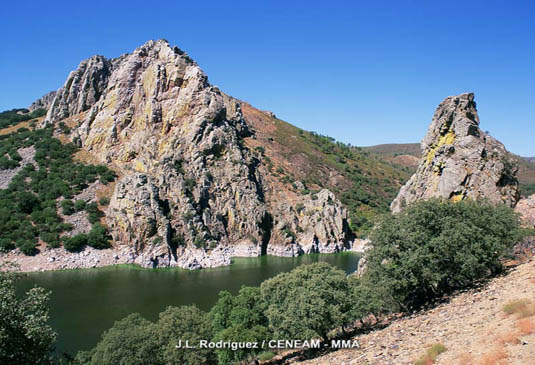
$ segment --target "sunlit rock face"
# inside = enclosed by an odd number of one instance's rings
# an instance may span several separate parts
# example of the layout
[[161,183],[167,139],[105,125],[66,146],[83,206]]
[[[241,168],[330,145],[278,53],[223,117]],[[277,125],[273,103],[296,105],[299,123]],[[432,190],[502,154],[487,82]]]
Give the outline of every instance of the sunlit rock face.
[[81,117],[71,133],[71,139],[100,161],[113,167],[120,174],[105,218],[116,243],[130,245],[137,256],[137,262],[145,266],[179,266],[191,269],[229,264],[232,256],[254,256],[266,253],[290,255],[312,252],[334,252],[348,248],[350,236],[346,211],[330,191],[294,197],[291,201],[272,200],[267,192],[273,190],[259,169],[261,163],[244,144],[244,138],[254,138],[255,131],[244,120],[239,101],[226,95],[208,82],[208,78],[194,61],[182,51],[162,40],[148,42],[131,53],[111,60],[96,56],[82,62],[77,70],[71,73],[63,88],[59,90],[48,112],[45,123],[55,123],[77,115]]
[[392,212],[398,212],[405,206],[415,201],[438,197],[459,201],[465,199],[486,199],[493,202],[502,203],[514,207],[519,198],[516,174],[517,168],[509,158],[504,145],[480,129],[477,111],[473,92],[447,97],[437,108],[428,131],[421,144],[422,156],[417,171],[401,189],[391,206]]

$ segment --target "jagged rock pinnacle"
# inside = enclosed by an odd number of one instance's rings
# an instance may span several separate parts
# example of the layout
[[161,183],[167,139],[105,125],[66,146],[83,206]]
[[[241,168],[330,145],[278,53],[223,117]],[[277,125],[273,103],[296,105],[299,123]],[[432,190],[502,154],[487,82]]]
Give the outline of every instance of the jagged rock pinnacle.
[[456,201],[466,199],[485,199],[514,207],[519,198],[515,167],[510,160],[504,145],[481,130],[473,93],[465,93],[460,95],[447,97],[438,107],[421,146],[423,154],[416,172],[400,191],[398,195],[391,205],[391,211],[397,212],[412,202],[433,197],[439,197]]

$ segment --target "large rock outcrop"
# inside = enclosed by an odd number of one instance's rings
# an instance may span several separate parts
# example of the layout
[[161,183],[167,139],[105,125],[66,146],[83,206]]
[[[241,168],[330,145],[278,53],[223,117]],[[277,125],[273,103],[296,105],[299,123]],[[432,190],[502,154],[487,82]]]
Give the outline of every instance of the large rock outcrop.
[[55,91],[51,91],[33,102],[28,109],[31,112],[38,109],[44,109],[48,110],[50,106],[53,102],[57,92]]
[[98,55],[82,62],[77,70],[71,73],[64,87],[60,89],[45,119],[45,123],[54,123],[75,115],[80,122],[72,129],[71,138],[99,160],[114,167],[120,175],[108,209],[106,218],[115,242],[133,246],[139,263],[144,266],[181,266],[189,269],[229,264],[231,256],[265,254],[294,255],[310,252],[333,252],[347,248],[350,237],[346,210],[328,189],[318,193],[298,196],[290,202],[268,200],[265,193],[272,190],[259,168],[260,162],[245,145],[244,138],[254,137],[254,130],[244,122],[240,102],[228,96],[209,83],[207,77],[195,62],[179,49],[161,40],[148,42],[131,53],[110,61]]
[[54,122],[87,110],[98,101],[106,88],[113,66],[111,61],[100,55],[96,55],[86,60],[82,61],[76,70],[71,72],[62,88],[57,91],[53,101],[51,104],[45,119],[48,122]]
[[402,188],[391,205],[391,211],[396,212],[414,201],[437,197],[458,201],[465,199],[485,199],[514,207],[519,198],[516,174],[517,168],[509,158],[504,145],[480,129],[474,94],[467,93],[456,96],[447,97],[438,107],[421,146],[423,154],[416,172]]

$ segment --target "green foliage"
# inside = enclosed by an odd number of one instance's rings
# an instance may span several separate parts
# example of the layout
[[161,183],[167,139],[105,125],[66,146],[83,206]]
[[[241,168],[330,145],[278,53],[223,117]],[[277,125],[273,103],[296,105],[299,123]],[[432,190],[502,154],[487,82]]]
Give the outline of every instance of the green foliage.
[[76,252],[82,250],[82,249],[88,242],[88,236],[85,234],[78,234],[72,237],[64,239],[64,248],[69,251],[72,252]]
[[66,199],[61,202],[62,212],[65,215],[71,215],[75,213],[76,211],[75,206],[72,200],[68,199]]
[[190,345],[198,344],[199,340],[212,338],[212,329],[208,315],[194,306],[183,306],[181,307],[169,307],[160,314],[159,320],[155,323],[146,320],[136,313],[116,322],[112,328],[103,334],[102,339],[93,350],[79,353],[76,357],[76,364],[112,365],[117,364],[147,365],[200,364],[216,364],[215,355],[212,349],[176,349],[181,339],[184,347],[186,339],[190,341]]
[[[34,158],[37,166],[30,164],[21,169],[13,178],[7,189],[0,190],[0,249],[8,250],[18,246],[25,254],[34,254],[38,237],[45,233],[46,239],[42,239],[52,247],[59,247],[59,239],[51,239],[51,233],[56,237],[60,234],[71,229],[71,226],[63,222],[57,211],[56,200],[62,196],[61,209],[64,214],[68,215],[85,208],[89,215],[89,220],[93,223],[97,223],[102,215],[96,203],[87,204],[82,201],[72,202],[72,197],[80,192],[99,177],[106,180],[114,174],[103,165],[89,165],[73,162],[72,156],[78,148],[71,144],[63,144],[52,136],[52,129],[48,128],[31,131],[23,128],[13,133],[0,136],[0,156],[10,155],[15,161],[19,159],[15,152],[20,148],[34,146],[36,151]],[[75,244],[80,244],[79,240],[71,243],[70,247],[76,251]]]
[[31,289],[22,297],[16,295],[15,286],[15,280],[14,275],[0,271],[0,364],[53,364],[52,352],[54,348],[56,334],[47,323],[49,317],[47,304],[49,295],[44,289],[36,287]]
[[110,199],[106,197],[103,197],[99,199],[99,204],[103,206],[105,206],[109,205],[110,201]]
[[105,365],[110,364],[152,364],[157,365],[162,363],[158,361],[160,358],[160,351],[156,337],[156,329],[154,324],[146,320],[136,313],[134,313],[119,321],[115,322],[114,326],[103,334],[101,340],[94,349],[89,352],[82,352],[77,355],[76,359],[79,364]]
[[164,312],[160,313],[158,322],[156,323],[158,344],[159,344],[162,364],[212,364],[216,363],[215,355],[212,349],[180,350],[175,347],[181,339],[184,345],[185,341],[189,340],[190,345],[198,346],[199,340],[209,340],[212,336],[212,325],[208,314],[200,310],[194,306],[182,306],[180,307],[168,307]]
[[523,196],[527,197],[533,194],[535,194],[535,183],[527,183],[525,184],[521,184],[520,187],[520,192]]
[[[219,299],[210,312],[214,330],[214,341],[251,342],[260,342],[271,339],[272,332],[269,328],[269,323],[267,318],[264,313],[267,308],[267,303],[263,300],[260,292],[260,288],[243,286],[240,290],[237,296],[232,296],[228,291],[223,291],[219,293]],[[220,364],[224,364],[236,362],[250,357],[263,351],[263,349],[260,348],[256,349],[225,349],[217,350],[217,357]]]
[[513,244],[521,238],[518,216],[511,209],[503,205],[496,206],[486,202],[466,201],[456,203],[434,199],[427,201],[414,203],[398,214],[388,216],[372,234],[372,249],[367,252],[368,267],[366,274],[373,286],[386,289],[391,298],[402,308],[418,307],[431,299],[457,289],[472,285],[475,281],[494,275],[502,270],[502,261],[509,252]]
[[80,211],[85,209],[86,205],[86,202],[84,200],[80,199],[81,200],[77,200],[74,204],[74,207],[76,211]]
[[[45,109],[39,109],[35,110],[30,113],[27,109],[11,109],[13,110],[8,110],[0,113],[0,129],[2,129],[19,123],[25,121],[43,116],[47,113]],[[19,112],[24,113],[19,115]]]
[[347,322],[351,305],[349,285],[344,272],[324,263],[318,263],[310,265],[304,265],[297,268],[288,273],[283,273],[262,283],[261,288],[262,297],[268,304],[266,315],[269,320],[270,326],[279,338],[291,338],[310,339],[320,337],[327,341],[329,331]]
[[97,249],[101,249],[111,247],[109,242],[111,238],[108,233],[108,229],[100,223],[95,223],[92,227],[91,231],[87,235],[87,245]]

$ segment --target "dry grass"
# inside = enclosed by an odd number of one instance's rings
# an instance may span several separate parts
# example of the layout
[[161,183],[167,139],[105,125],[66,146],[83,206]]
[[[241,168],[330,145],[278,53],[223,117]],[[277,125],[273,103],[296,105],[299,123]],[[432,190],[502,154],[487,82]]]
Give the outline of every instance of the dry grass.
[[504,334],[499,337],[498,338],[498,342],[501,344],[518,344],[521,342],[519,338],[520,334],[520,333],[516,331],[512,331]]
[[31,120],[27,121],[24,121],[6,128],[1,129],[0,131],[0,135],[5,135],[16,131],[21,128],[26,127],[24,128],[29,128],[29,126],[31,122]]
[[422,357],[414,362],[414,365],[428,365],[433,364],[438,356],[439,355],[447,350],[447,349],[443,344],[439,343],[435,344],[433,344]]
[[533,318],[522,318],[524,319],[519,319],[517,322],[517,327],[522,335],[527,335],[535,333],[535,319]]
[[479,365],[495,365],[506,364],[507,354],[506,350],[505,349],[502,344],[502,346],[497,347],[490,352],[486,354],[484,354],[478,362]]
[[535,315],[535,303],[534,303],[528,299],[518,299],[509,302],[503,307],[503,311],[508,315],[515,314],[519,318],[526,318]]

